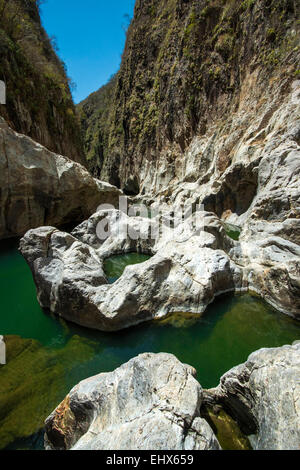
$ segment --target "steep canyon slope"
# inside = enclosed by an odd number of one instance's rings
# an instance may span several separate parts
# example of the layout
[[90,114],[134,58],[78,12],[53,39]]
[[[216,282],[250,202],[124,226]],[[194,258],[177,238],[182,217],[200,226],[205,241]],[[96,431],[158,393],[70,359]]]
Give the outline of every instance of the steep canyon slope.
[[156,194],[182,182],[197,182],[204,185],[213,179],[217,179],[239,159],[238,150],[242,144],[249,147],[248,157],[251,162],[254,149],[262,149],[268,136],[268,125],[274,113],[278,110],[299,73],[299,0],[285,0],[161,0],[137,0],[133,20],[129,28],[120,71],[108,84],[79,105],[85,148],[90,167],[97,176],[121,187],[130,194]]

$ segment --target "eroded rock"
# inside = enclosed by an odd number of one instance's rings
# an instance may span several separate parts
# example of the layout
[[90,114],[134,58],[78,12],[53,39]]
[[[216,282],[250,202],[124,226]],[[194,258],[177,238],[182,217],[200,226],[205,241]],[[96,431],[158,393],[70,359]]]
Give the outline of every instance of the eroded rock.
[[75,224],[90,216],[100,204],[105,203],[117,204],[121,192],[112,186],[94,179],[83,166],[65,157],[53,153],[31,139],[10,129],[4,120],[0,117],[0,238],[5,238],[22,236],[28,229],[50,224],[60,226],[67,224]]
[[[241,289],[243,281],[243,270],[233,262],[222,248],[226,246],[231,247],[233,242],[227,237],[222,225],[215,215],[207,213],[201,214],[205,230],[195,233],[190,220],[174,229],[159,225],[157,220],[130,217],[119,211],[96,212],[87,222],[82,224],[73,231],[72,235],[59,231],[52,227],[30,230],[21,241],[20,250],[31,268],[38,291],[38,299],[42,307],[78,324],[96,329],[109,331],[118,330],[177,311],[187,311],[201,314],[219,293]],[[121,277],[113,284],[108,284],[103,268],[103,261],[109,256],[120,253],[127,253],[132,251],[141,252],[154,255],[151,259],[141,264],[127,267]],[[107,239],[102,241],[97,236],[97,225],[105,217],[110,221],[111,233]],[[155,239],[148,236],[149,230],[161,226],[162,236]],[[140,237],[132,238],[131,234],[137,232]]]
[[173,355],[161,353],[159,354],[142,354],[110,373],[103,373],[79,383],[49,417],[46,421],[45,445],[47,449],[100,450],[219,450],[220,446],[209,425],[200,415],[203,391],[200,385],[194,378],[196,371],[191,367],[180,363]]
[[300,388],[299,384],[300,370],[300,342],[291,346],[284,346],[280,348],[262,349],[250,355],[247,362],[232,369],[223,376],[218,387],[204,392],[204,402],[210,405],[215,404],[222,405],[239,423],[244,432],[249,435],[252,446],[257,450],[298,450],[300,441]]

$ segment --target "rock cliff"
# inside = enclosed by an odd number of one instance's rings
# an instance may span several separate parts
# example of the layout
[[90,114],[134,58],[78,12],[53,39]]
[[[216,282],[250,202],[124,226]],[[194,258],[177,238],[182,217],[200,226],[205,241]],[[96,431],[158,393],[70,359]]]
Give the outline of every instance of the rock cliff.
[[41,24],[38,0],[0,0],[0,79],[6,83],[7,98],[6,105],[0,105],[0,113],[14,130],[29,136],[52,151],[61,154],[66,155],[73,160],[85,164],[80,134],[80,128],[70,90],[70,80],[67,76],[65,64],[57,57],[55,40],[49,37]]
[[[202,206],[205,213],[215,213],[220,228],[212,234],[216,239],[207,247],[196,236],[175,249],[175,244],[155,245],[153,260],[136,269],[145,280],[159,254],[170,261],[164,271],[165,289],[158,289],[159,307],[153,304],[156,299],[153,295],[143,303],[142,314],[147,318],[152,303],[152,315],[163,314],[175,308],[201,311],[215,295],[223,290],[247,289],[258,292],[268,302],[283,312],[299,318],[300,306],[299,224],[300,216],[300,130],[299,109],[300,105],[299,54],[299,2],[270,0],[234,1],[149,0],[136,2],[135,14],[129,31],[120,71],[107,88],[95,95],[81,105],[81,117],[88,135],[94,135],[95,115],[101,103],[98,131],[106,145],[106,151],[99,156],[91,139],[85,141],[90,157],[99,159],[98,169],[103,177],[118,184],[138,202],[143,202],[167,214],[177,213],[184,207]],[[230,245],[221,231],[228,224],[236,225],[240,238]],[[140,301],[135,302],[134,295],[122,300],[127,304],[136,303],[131,313],[139,311]],[[119,281],[118,287],[131,275],[128,269]],[[189,272],[181,276],[179,266],[189,266]],[[125,312],[122,303],[108,307]],[[184,287],[176,282],[190,276]],[[111,103],[110,112],[105,114],[106,102]],[[197,265],[191,259],[200,257]],[[203,232],[211,232],[212,228],[206,227]],[[129,292],[127,283],[123,291]]]
[[[253,164],[265,150],[272,131],[272,120],[279,119],[285,108],[283,103],[293,83],[299,74],[299,1],[289,0],[157,0],[137,0],[133,20],[129,28],[120,70],[109,84],[80,105],[81,120],[83,125],[86,152],[93,161],[90,165],[105,179],[121,187],[130,194],[163,194],[168,197],[180,182],[197,182],[203,191],[208,183],[218,181],[227,169],[234,169],[243,158]],[[251,186],[244,197],[246,206],[251,200],[257,184],[251,167],[238,188],[233,188],[233,199],[238,196],[246,181]],[[290,123],[282,120],[278,135],[284,135]],[[234,201],[226,208],[234,212]]]

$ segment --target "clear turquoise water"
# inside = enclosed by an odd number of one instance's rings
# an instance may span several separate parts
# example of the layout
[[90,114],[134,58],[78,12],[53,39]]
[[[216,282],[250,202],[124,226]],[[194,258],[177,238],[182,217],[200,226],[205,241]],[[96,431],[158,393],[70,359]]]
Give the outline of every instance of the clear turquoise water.
[[18,362],[18,357],[0,368],[0,447],[23,448],[35,449],[42,445],[41,435],[30,436],[42,428],[44,420],[65,396],[71,388],[81,380],[92,375],[114,369],[138,354],[145,352],[167,352],[175,354],[180,360],[195,367],[198,372],[198,378],[203,387],[209,388],[217,385],[222,374],[234,366],[246,360],[250,353],[262,347],[273,347],[291,343],[300,337],[299,323],[275,311],[258,298],[249,295],[220,297],[207,310],[202,319],[189,315],[175,315],[161,322],[151,322],[117,333],[106,333],[91,331],[55,318],[41,311],[36,299],[35,288],[29,268],[13,246],[9,248],[6,244],[0,255],[0,290],[1,294],[0,335],[18,335],[24,342],[26,338],[35,340],[37,350],[30,353],[26,351]]

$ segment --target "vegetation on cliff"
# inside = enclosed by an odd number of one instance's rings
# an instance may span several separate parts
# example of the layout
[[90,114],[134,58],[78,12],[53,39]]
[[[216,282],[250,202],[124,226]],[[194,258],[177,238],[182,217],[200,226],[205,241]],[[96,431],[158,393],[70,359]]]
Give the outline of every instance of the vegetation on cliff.
[[57,57],[55,41],[49,38],[41,24],[39,10],[40,0],[0,0],[0,79],[6,83],[7,93],[7,105],[0,105],[0,113],[16,131],[26,134],[47,147],[52,151],[66,155],[74,160],[82,162],[82,150],[78,120],[70,91],[70,81],[67,76],[65,64]]
[[[299,29],[299,0],[137,0],[133,20],[129,28],[120,71],[108,85],[92,95],[79,106],[83,129],[86,153],[90,161],[90,168],[103,178],[124,188],[132,178],[139,179],[140,168],[144,159],[157,163],[158,156],[165,152],[165,161],[170,164],[183,154],[195,135],[204,135],[212,122],[219,120],[224,122],[227,116],[236,108],[244,77],[250,71],[257,70],[262,91],[268,80],[280,73],[292,79],[299,73],[297,66],[299,55],[298,35]],[[230,163],[230,149],[224,149],[219,158],[219,171],[224,171]]]
[[85,100],[81,102],[78,106],[82,130],[82,135],[85,146],[87,163],[91,172],[96,176],[100,176],[100,172],[102,163],[107,156],[106,150],[109,146],[107,129],[108,127],[108,111],[114,96],[114,90],[116,82],[116,75],[113,75],[109,81],[105,86],[101,87],[99,91],[93,93]]

